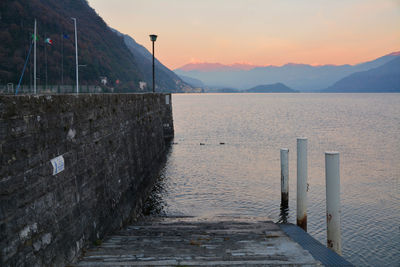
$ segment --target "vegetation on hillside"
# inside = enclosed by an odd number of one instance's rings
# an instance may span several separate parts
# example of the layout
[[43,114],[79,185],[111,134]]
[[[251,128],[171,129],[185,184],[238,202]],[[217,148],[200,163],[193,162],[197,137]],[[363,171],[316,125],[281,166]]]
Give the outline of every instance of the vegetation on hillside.
[[[139,81],[143,80],[143,76],[138,67],[134,57],[125,44],[123,38],[113,33],[105,23],[88,4],[85,0],[1,0],[0,5],[0,84],[5,84],[9,82],[16,84],[22,71],[30,46],[34,29],[34,20],[37,19],[39,40],[37,44],[37,70],[38,84],[42,85],[46,84],[46,64],[47,66],[47,84],[56,85],[61,84],[63,78],[64,84],[74,84],[75,78],[75,50],[73,17],[77,18],[78,32],[79,64],[85,65],[79,69],[80,84],[101,85],[100,77],[107,77],[109,87],[113,87],[122,91],[139,91]],[[33,50],[22,83],[28,85],[33,83]],[[45,44],[45,38],[52,38],[53,45]]]

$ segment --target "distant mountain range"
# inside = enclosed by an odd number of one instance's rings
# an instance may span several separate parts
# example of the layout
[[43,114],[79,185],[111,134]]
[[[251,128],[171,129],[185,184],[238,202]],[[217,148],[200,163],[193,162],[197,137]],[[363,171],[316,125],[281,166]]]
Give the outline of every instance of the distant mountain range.
[[190,63],[185,65],[180,68],[179,69],[183,71],[190,71],[194,70],[203,71],[226,71],[245,70],[249,70],[253,69],[257,67],[263,67],[246,63],[237,63],[230,65],[225,65],[218,63]]
[[395,52],[368,62],[355,65],[329,65],[315,66],[304,64],[297,64],[291,63],[281,66],[267,66],[263,67],[255,66],[252,68],[248,64],[244,70],[235,65],[224,65],[216,63],[202,63],[198,64],[194,63],[188,64],[173,71],[180,76],[182,75],[190,78],[200,80],[206,87],[213,88],[235,88],[239,90],[245,90],[252,87],[264,84],[284,83],[291,88],[305,92],[320,91],[331,86],[338,81],[353,73],[365,71],[382,66],[400,56],[400,52]]
[[400,92],[400,56],[389,62],[379,67],[371,69],[367,71],[360,72],[354,73],[340,80],[325,90],[323,92]]

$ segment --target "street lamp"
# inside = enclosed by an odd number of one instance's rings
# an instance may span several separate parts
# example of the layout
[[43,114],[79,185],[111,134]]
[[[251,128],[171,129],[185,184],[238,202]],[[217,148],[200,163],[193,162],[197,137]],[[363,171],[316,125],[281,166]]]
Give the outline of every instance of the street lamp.
[[153,67],[152,65],[153,71],[153,94],[155,91],[155,65],[154,48],[154,44],[157,38],[157,35],[151,34],[153,35],[149,35],[150,37],[151,42],[152,40],[152,44],[153,60]]

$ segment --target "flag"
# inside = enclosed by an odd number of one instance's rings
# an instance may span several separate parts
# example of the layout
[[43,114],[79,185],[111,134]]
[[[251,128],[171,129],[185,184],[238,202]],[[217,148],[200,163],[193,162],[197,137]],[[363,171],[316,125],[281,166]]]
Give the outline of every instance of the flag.
[[46,38],[45,41],[45,43],[52,45],[53,43],[53,42],[50,38]]
[[35,39],[36,39],[37,42],[39,40],[39,36],[37,35],[36,34],[36,38],[35,38],[35,34],[32,34],[32,39],[36,40]]
[[69,39],[69,35],[64,33],[63,36],[64,39]]

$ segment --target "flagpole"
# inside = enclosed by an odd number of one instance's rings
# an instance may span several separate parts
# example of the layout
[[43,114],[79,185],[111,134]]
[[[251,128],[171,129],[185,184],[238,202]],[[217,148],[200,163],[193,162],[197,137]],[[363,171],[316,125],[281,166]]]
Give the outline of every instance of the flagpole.
[[73,21],[74,19],[75,35],[75,40],[76,56],[76,94],[79,94],[79,79],[78,72],[79,74],[78,67],[79,69],[78,62],[78,51],[77,34],[77,25],[76,18],[72,18]]
[[37,30],[37,22],[35,18],[34,29],[34,93],[35,95],[37,91],[36,90],[36,84],[37,86],[36,77],[36,46]]
[[61,45],[62,57],[61,64],[62,62],[61,67],[61,85],[62,87],[64,82],[63,81],[63,56],[64,58],[63,51],[63,41],[64,37],[62,33],[61,36]]
[[[44,47],[45,51],[45,90],[47,90],[48,80],[47,64],[47,39],[45,39],[45,44],[44,42],[45,49]],[[47,37],[47,33],[45,33],[45,38],[47,38],[46,35]]]

